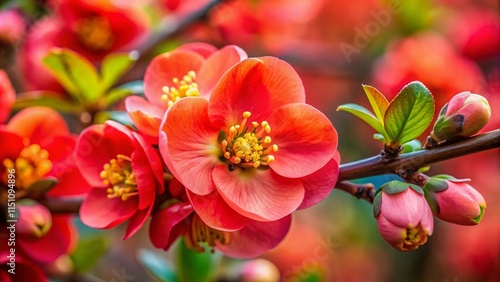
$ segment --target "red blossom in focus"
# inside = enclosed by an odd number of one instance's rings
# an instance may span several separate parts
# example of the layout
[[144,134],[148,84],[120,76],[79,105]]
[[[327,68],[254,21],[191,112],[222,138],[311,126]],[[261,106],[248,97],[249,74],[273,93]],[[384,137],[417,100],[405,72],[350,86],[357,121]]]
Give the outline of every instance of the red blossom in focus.
[[161,161],[154,148],[148,145],[146,141],[139,134],[120,124],[113,121],[109,121],[102,125],[93,125],[84,130],[77,141],[76,150],[78,165],[84,177],[93,188],[88,194],[81,206],[80,217],[83,223],[94,228],[111,228],[129,220],[124,239],[131,237],[142,226],[152,211],[156,193],[163,194],[163,169]]
[[[214,248],[231,257],[244,258],[249,258],[258,256],[273,248],[282,241],[290,228],[291,220],[291,216],[287,216],[279,220],[271,222],[261,222],[252,220],[248,220],[246,226],[236,231],[226,231],[213,228],[205,224],[195,212],[192,205],[189,202],[183,186],[175,179],[170,182],[170,193],[177,196],[178,201],[160,210],[153,215],[151,220],[149,233],[152,242],[155,247],[168,250],[172,244],[179,236],[183,236],[186,244],[190,248],[198,252],[206,251],[202,244],[203,243],[207,245],[213,253]],[[180,192],[172,192],[180,189]]]
[[144,81],[146,99],[138,96],[131,96],[126,99],[125,105],[130,117],[141,133],[157,139],[159,128],[164,114],[168,107],[181,98],[199,96],[208,99],[214,86],[225,72],[234,65],[247,57],[246,53],[240,48],[233,45],[227,46],[219,50],[210,45],[202,43],[192,43],[181,46],[173,51],[162,54],[153,59],[146,70]]
[[209,100],[193,97],[182,99],[170,107],[162,123],[160,135],[160,149],[163,158],[169,169],[188,191],[188,196],[197,215],[211,228],[229,231],[240,230],[253,221],[273,222],[286,217],[298,208],[304,208],[315,204],[327,196],[336,183],[338,174],[339,156],[337,152],[337,134],[331,123],[321,112],[306,104],[302,82],[291,66],[273,57],[244,59],[224,74],[212,92]]
[[58,5],[54,15],[40,20],[35,24],[29,33],[21,55],[26,80],[29,84],[28,88],[36,90],[42,89],[61,92],[61,88],[43,65],[42,60],[51,47],[68,48],[80,54],[93,62],[97,62],[109,53],[120,50],[130,50],[138,45],[146,33],[149,23],[148,18],[138,6],[132,3],[126,5],[122,0],[119,4],[109,1],[65,0]]

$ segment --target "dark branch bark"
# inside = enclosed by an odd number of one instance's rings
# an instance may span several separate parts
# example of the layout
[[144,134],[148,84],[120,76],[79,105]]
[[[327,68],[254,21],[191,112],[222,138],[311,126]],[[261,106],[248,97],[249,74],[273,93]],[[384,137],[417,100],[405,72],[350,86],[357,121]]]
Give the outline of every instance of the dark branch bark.
[[348,180],[389,173],[394,173],[398,174],[405,171],[410,174],[422,167],[435,163],[483,151],[500,147],[500,129],[498,129],[484,134],[475,136],[455,143],[401,155],[397,158],[392,160],[385,159],[380,155],[354,162],[340,165],[339,181]]

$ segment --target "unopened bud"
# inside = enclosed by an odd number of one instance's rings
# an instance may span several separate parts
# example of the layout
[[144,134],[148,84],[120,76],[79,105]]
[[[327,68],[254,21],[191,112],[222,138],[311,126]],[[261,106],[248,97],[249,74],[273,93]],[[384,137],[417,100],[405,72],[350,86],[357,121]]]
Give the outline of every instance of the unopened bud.
[[248,282],[273,282],[280,281],[280,274],[278,268],[271,262],[267,260],[263,259],[255,259],[250,261],[246,262],[242,265],[241,270],[240,277],[241,275],[241,281]]
[[469,179],[463,180],[455,179],[448,176],[439,176],[431,178],[424,188],[428,196],[426,196],[432,209],[434,215],[438,218],[445,221],[461,225],[477,225],[482,219],[486,207],[486,203],[482,195],[470,185],[465,182]]
[[33,200],[25,199],[18,202],[17,208],[19,213],[19,216],[16,227],[16,233],[22,238],[26,240],[34,241],[44,237],[48,232],[52,225],[52,219],[51,214],[47,208]]
[[383,185],[375,196],[373,208],[379,231],[383,238],[393,247],[401,251],[408,251],[413,250],[426,243],[428,236],[432,235],[434,222],[431,210],[425,199],[423,190],[418,186],[397,181],[392,181]]
[[482,95],[474,94],[468,92],[462,92],[456,95],[442,108],[440,113],[431,133],[430,139],[436,144],[442,142],[460,138],[461,137],[468,137],[480,131],[487,123],[491,115],[491,109],[487,100]]

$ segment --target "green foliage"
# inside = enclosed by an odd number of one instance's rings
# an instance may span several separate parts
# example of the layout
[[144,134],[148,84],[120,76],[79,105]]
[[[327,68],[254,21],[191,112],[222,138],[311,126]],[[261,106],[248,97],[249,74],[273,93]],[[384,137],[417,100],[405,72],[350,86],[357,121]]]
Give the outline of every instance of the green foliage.
[[403,144],[403,149],[402,153],[406,153],[418,151],[422,149],[422,145],[421,142],[415,139],[413,140],[412,140]]
[[137,254],[137,258],[141,265],[146,271],[147,273],[158,281],[165,282],[177,282],[178,280],[175,271],[169,261],[163,257],[152,251],[144,249],[140,249]]
[[178,246],[176,255],[177,263],[177,270],[179,281],[184,282],[197,281],[202,282],[207,281],[211,282],[221,258],[220,252],[212,254],[209,249],[203,253],[198,253],[186,247],[183,239],[180,243]]
[[396,152],[401,145],[405,144],[406,152],[415,151],[419,149],[418,141],[412,141],[425,131],[431,122],[433,117],[434,109],[434,100],[431,94],[423,84],[417,81],[407,84],[394,99],[390,103],[382,93],[372,86],[367,85],[363,85],[364,91],[371,105],[372,111],[356,104],[350,103],[339,106],[337,110],[349,112],[363,120],[378,132],[373,135],[374,139],[385,143],[386,147]]
[[87,236],[80,239],[75,250],[71,255],[71,258],[73,262],[75,273],[83,273],[89,270],[96,265],[102,255],[104,255],[109,247],[109,242],[103,233],[98,233],[98,234]]
[[41,92],[39,93],[27,92],[19,96],[16,100],[13,106],[13,109],[17,110],[29,107],[38,106],[45,106],[61,112],[78,112],[84,109],[82,107],[70,101],[65,100],[49,92]]
[[432,120],[434,111],[434,100],[428,89],[420,82],[413,82],[406,85],[394,99],[389,106],[384,117],[384,127],[391,142],[398,144],[406,143],[419,136],[430,124]]

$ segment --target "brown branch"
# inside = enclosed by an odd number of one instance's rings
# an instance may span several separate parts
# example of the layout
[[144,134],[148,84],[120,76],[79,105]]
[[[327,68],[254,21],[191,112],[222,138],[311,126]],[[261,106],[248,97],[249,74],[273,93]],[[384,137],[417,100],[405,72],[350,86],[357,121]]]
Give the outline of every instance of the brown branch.
[[433,148],[400,155],[397,159],[388,160],[380,155],[354,162],[340,165],[339,181],[355,179],[376,175],[392,173],[399,174],[405,172],[409,175],[420,168],[439,162],[483,151],[500,147],[500,129],[479,135],[451,144],[440,146]]
[[336,184],[336,189],[339,189],[344,191],[354,196],[359,199],[363,199],[371,203],[373,202],[373,200],[375,192],[375,188],[372,183],[371,185],[370,183],[366,184],[360,184],[354,183],[347,181],[341,181]]
[[57,214],[75,214],[79,213],[79,210],[83,200],[83,197],[58,197],[54,198],[47,198],[38,200],[40,204],[46,206],[52,213]]
[[142,57],[150,52],[157,46],[161,43],[170,38],[176,35],[189,26],[208,15],[213,8],[225,1],[226,0],[209,0],[204,6],[183,18],[176,20],[174,20],[167,18],[160,23],[161,29],[159,32],[152,34],[150,38],[143,44],[137,49],[140,57]]

